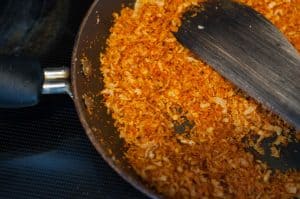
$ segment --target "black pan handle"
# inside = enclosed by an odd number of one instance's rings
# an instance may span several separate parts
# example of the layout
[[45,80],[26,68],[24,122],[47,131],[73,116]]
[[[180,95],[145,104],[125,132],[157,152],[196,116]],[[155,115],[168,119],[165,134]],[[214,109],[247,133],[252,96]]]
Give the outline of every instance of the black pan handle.
[[42,69],[38,61],[34,59],[30,58],[19,57],[5,56],[0,56],[0,107],[5,108],[19,108],[23,107],[32,106],[38,103],[42,90],[42,86],[44,78]]
[[33,58],[29,58],[8,56],[0,56],[0,108],[19,108],[32,106],[38,104],[41,94],[52,94],[67,93],[71,94],[70,90],[69,77],[69,69],[64,67],[56,68],[42,69],[39,61]]

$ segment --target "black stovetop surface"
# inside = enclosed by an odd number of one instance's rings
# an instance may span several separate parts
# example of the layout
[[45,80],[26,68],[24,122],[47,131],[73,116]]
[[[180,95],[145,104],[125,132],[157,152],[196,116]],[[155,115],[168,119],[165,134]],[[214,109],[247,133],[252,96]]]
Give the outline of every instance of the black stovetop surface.
[[[68,96],[60,95],[55,96],[43,96],[39,105],[34,107],[15,110],[10,110],[0,109],[0,198],[108,198],[128,198],[132,199],[137,198],[145,198],[145,196],[136,190],[113,171],[95,150],[89,141],[78,119],[72,100]],[[47,67],[58,66],[69,66],[73,44],[79,24],[92,1],[84,0],[86,1],[70,1],[71,3],[68,24],[63,28],[62,35],[59,41],[56,45],[52,46],[51,50],[40,58],[43,66]]]

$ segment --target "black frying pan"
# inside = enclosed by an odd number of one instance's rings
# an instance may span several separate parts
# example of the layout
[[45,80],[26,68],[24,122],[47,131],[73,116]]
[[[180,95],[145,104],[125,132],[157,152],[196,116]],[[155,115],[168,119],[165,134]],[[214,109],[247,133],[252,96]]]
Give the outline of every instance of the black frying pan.
[[[66,92],[72,96],[81,122],[89,138],[97,150],[113,169],[126,180],[139,190],[153,198],[160,198],[161,196],[148,186],[134,171],[123,156],[125,149],[123,140],[120,139],[117,130],[114,128],[111,116],[107,114],[107,110],[103,103],[103,99],[100,93],[103,87],[101,74],[99,70],[100,65],[99,60],[100,52],[104,52],[106,45],[106,40],[109,35],[109,30],[113,23],[112,13],[120,11],[122,4],[126,6],[133,6],[135,0],[116,1],[96,0],[91,7],[84,20],[79,31],[73,53],[70,74],[68,69],[64,68],[54,69],[43,71],[37,62],[30,59],[6,57],[0,57],[0,107],[9,108],[15,108],[29,106],[38,103],[41,93],[45,94]],[[268,162],[271,167],[284,170],[290,168],[300,168],[300,157],[296,151],[300,151],[299,145],[294,143],[289,145],[283,152],[279,161],[267,155],[263,157],[258,157]],[[69,73],[71,77],[71,84],[69,84]]]

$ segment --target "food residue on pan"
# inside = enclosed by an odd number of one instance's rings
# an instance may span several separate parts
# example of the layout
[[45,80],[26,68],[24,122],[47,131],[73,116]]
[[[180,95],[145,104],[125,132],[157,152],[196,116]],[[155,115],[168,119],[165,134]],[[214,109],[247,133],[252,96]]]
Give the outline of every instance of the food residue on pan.
[[86,77],[90,77],[92,73],[92,65],[89,59],[84,55],[82,55],[82,58],[80,60],[82,66],[82,70],[85,76]]
[[[146,182],[168,198],[287,198],[300,197],[300,176],[298,171],[290,170],[283,172],[276,170],[272,170],[264,163],[254,158],[252,154],[244,149],[250,146],[261,154],[265,153],[261,143],[265,138],[276,137],[270,147],[271,155],[275,158],[280,158],[280,146],[285,145],[294,139],[291,135],[295,134],[295,130],[276,115],[272,113],[223,78],[210,67],[196,58],[186,49],[177,42],[172,32],[177,31],[180,24],[180,18],[186,8],[202,1],[192,0],[140,0],[136,5],[135,9],[123,8],[120,15],[115,14],[115,23],[111,30],[111,34],[107,42],[108,46],[105,53],[101,57],[101,71],[104,77],[105,88],[102,92],[105,99],[105,103],[115,120],[115,125],[128,146],[127,157],[133,168]],[[295,47],[300,51],[300,0],[240,0],[266,16],[270,20],[281,30]],[[245,137],[255,137],[257,138],[244,141]]]

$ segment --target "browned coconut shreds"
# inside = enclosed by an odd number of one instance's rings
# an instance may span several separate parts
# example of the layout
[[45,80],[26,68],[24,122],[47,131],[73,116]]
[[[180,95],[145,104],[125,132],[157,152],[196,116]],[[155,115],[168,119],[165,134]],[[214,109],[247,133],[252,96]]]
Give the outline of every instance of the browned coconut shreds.
[[[101,56],[101,70],[104,76],[105,89],[101,92],[105,98],[105,102],[116,121],[115,125],[128,145],[127,157],[135,170],[148,183],[167,197],[172,198],[290,198],[300,195],[300,177],[299,172],[291,170],[285,173],[270,170],[268,166],[255,160],[252,155],[244,150],[245,145],[241,140],[247,135],[259,135],[260,139],[277,134],[278,138],[273,145],[286,144],[294,130],[278,117],[244,94],[207,65],[193,57],[190,52],[178,43],[171,32],[177,30],[180,23],[180,17],[185,8],[198,0],[151,0],[151,3],[144,3],[137,5],[138,9],[123,8],[120,15],[115,15],[115,24],[112,28],[105,54]],[[280,28],[296,48],[300,51],[300,0],[242,0],[242,2],[253,7],[264,15]],[[183,123],[187,124],[185,132],[176,133],[174,127]],[[257,151],[264,153],[259,144],[249,142]],[[277,158],[280,153],[274,145],[271,153]]]

